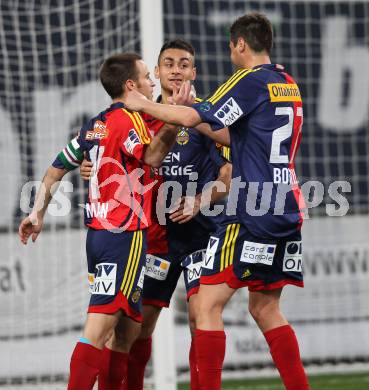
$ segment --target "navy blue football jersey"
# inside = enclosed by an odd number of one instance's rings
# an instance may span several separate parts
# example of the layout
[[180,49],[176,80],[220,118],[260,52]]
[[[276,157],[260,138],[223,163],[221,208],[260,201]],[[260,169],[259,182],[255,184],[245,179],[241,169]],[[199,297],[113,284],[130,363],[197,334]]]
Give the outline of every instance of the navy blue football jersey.
[[[267,64],[248,69],[240,69],[236,72],[205,101],[193,105],[204,122],[209,123],[214,131],[229,126],[231,138],[231,149],[233,168],[233,183],[229,197],[229,205],[231,209],[236,210],[238,219],[256,236],[268,238],[286,237],[299,230],[302,224],[302,215],[300,211],[303,202],[295,172],[294,159],[300,143],[303,118],[302,103],[299,89],[292,77],[287,74],[280,65]],[[235,184],[239,180],[238,191]]]
[[[182,191],[181,196],[185,196],[187,191],[188,185],[192,186],[196,186],[196,190],[187,193],[187,195],[195,195],[202,191],[205,184],[216,179],[220,169],[227,161],[221,155],[214,142],[194,128],[186,128],[182,127],[178,131],[176,142],[172,149],[165,158],[159,171],[163,176],[165,182],[172,181],[176,181],[181,185]],[[214,232],[222,216],[208,217],[200,213],[187,223],[183,224],[174,223],[167,219],[167,231],[170,248],[173,244],[178,250],[182,250],[178,247],[182,245],[187,250],[191,247],[193,250],[197,250],[199,245],[196,241],[197,237],[202,242],[207,242],[209,233]],[[167,200],[168,204],[171,200],[170,195]]]

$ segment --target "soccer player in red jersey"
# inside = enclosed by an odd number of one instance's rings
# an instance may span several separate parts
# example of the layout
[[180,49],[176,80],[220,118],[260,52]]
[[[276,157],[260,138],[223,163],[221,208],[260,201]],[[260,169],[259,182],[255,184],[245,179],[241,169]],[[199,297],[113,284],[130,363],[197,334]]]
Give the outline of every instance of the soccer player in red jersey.
[[[145,123],[137,112],[126,110],[124,103],[127,92],[136,89],[151,100],[154,86],[145,63],[138,54],[124,53],[109,57],[100,68],[100,79],[106,91],[113,101],[111,106],[90,120],[81,128],[80,132],[57,157],[46,173],[40,190],[37,195],[33,212],[20,223],[19,232],[21,241],[26,244],[30,236],[34,242],[42,229],[44,215],[51,199],[54,186],[67,172],[79,166],[85,152],[93,163],[93,173],[90,179],[88,199],[85,205],[85,223],[88,228],[86,245],[91,298],[82,337],[75,347],[71,359],[68,390],[92,390],[98,374],[108,370],[109,383],[105,383],[104,389],[119,388],[126,376],[129,349],[140,332],[142,317],[141,312],[146,246],[146,228],[151,225],[152,188],[154,184],[150,166],[159,166],[175,141],[176,127],[164,126],[153,139]],[[112,349],[120,357],[106,367],[101,365],[103,358],[103,348],[107,339],[116,328],[119,321],[120,345],[111,344]]]
[[[295,174],[294,159],[300,143],[303,112],[300,91],[292,77],[287,74],[281,66],[271,63],[270,59],[273,37],[271,24],[265,16],[255,12],[240,17],[232,24],[230,42],[231,60],[239,68],[228,81],[217,89],[207,100],[192,107],[158,105],[133,92],[128,95],[127,103],[129,107],[148,113],[166,122],[195,127],[202,122],[210,124],[212,130],[217,131],[225,126],[229,127],[233,168],[233,178],[241,178],[237,193],[232,193],[231,186],[229,206],[236,210],[239,223],[220,226],[219,231],[210,238],[205,260],[203,264],[199,292],[195,342],[201,389],[216,390],[221,388],[221,373],[225,351],[225,336],[221,312],[238,287],[249,286],[249,310],[265,337],[273,359],[287,390],[308,390],[309,384],[301,361],[298,343],[295,334],[280,309],[280,299],[283,287],[288,284],[303,287],[301,230],[303,201]],[[191,87],[183,84],[181,93],[189,94]]]
[[[131,390],[143,390],[143,385],[145,368],[151,355],[151,336],[163,307],[168,307],[180,276],[184,275],[187,293],[190,330],[193,335],[195,328],[195,309],[201,264],[210,234],[214,232],[220,217],[208,218],[200,214],[190,222],[183,224],[173,223],[167,216],[166,225],[162,227],[156,220],[156,214],[154,211],[153,222],[147,232],[148,240],[146,272],[143,293],[143,320],[141,334],[133,345],[129,355],[128,376],[127,388]],[[198,188],[200,192],[203,184],[216,179],[226,183],[230,181],[231,170],[228,162],[221,157],[214,143],[194,128],[179,128],[177,141],[159,169],[158,180],[180,183],[184,191],[190,180],[190,174],[198,173]],[[180,39],[175,39],[164,44],[159,54],[155,74],[160,81],[161,91],[158,101],[167,103],[174,90],[178,89],[185,80],[195,80],[196,73],[193,47],[187,42]],[[191,389],[198,389],[197,370],[195,362],[194,342],[191,342],[189,357],[191,377]],[[143,116],[151,132],[156,133],[160,127],[161,122],[149,116]],[[91,163],[84,162],[81,167],[82,176],[88,179],[90,174],[88,167]],[[200,199],[201,193],[197,194],[196,200]],[[216,196],[220,198],[225,196],[221,193]],[[186,218],[180,218],[181,222],[186,222]],[[170,159],[173,154],[176,159]]]

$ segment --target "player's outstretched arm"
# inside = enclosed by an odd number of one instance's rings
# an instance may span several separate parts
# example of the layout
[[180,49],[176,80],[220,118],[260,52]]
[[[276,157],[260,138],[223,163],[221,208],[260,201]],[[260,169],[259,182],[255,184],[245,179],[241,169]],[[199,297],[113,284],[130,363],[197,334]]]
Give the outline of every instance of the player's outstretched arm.
[[53,193],[57,190],[57,184],[69,170],[61,169],[50,166],[47,170],[37,193],[33,209],[30,215],[21,221],[18,232],[21,242],[26,245],[29,238],[32,234],[32,240],[34,243],[43,227],[43,219],[48,206],[52,198]]
[[[142,111],[166,123],[167,123],[189,127],[195,127],[202,121],[196,110],[190,107],[175,105],[169,105],[153,102],[147,99],[136,90],[128,91],[124,103],[127,108],[134,111]],[[190,83],[183,83],[179,93],[182,93],[181,89],[185,90],[184,94],[190,95],[191,92]]]
[[218,143],[225,146],[230,146],[230,135],[228,127],[218,130],[214,131],[208,123],[203,122],[196,126],[196,129],[203,134]]
[[177,134],[177,127],[173,125],[165,124],[153,138],[151,142],[147,147],[145,151],[144,158],[144,162],[152,167],[157,168],[161,166],[164,159],[173,146],[175,142]]
[[181,224],[188,222],[199,213],[201,208],[206,207],[223,199],[229,192],[232,175],[232,163],[225,163],[220,169],[216,182],[222,185],[215,187],[213,186],[196,195],[195,197],[181,197],[178,204],[174,206],[176,210],[170,214],[170,219],[174,222]]

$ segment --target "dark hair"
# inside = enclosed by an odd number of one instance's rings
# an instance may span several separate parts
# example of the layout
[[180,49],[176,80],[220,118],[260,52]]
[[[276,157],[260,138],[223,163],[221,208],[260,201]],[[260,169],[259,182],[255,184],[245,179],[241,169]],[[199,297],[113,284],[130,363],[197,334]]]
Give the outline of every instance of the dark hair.
[[123,86],[127,80],[131,79],[132,80],[137,81],[138,76],[138,72],[136,64],[136,61],[141,60],[141,56],[135,53],[122,53],[113,55],[106,59],[102,65],[100,71],[100,80],[104,88],[112,99],[119,97],[123,94]]
[[183,50],[189,53],[193,56],[195,55],[195,51],[193,46],[188,42],[182,39],[176,39],[165,42],[161,48],[160,51],[158,58],[158,64],[159,62],[162,54],[165,50],[170,49],[178,49]]
[[270,54],[273,43],[273,32],[271,23],[264,14],[257,12],[251,12],[237,19],[232,25],[230,29],[230,38],[234,45],[236,45],[239,38],[243,38],[251,49],[255,52],[259,53],[265,51]]

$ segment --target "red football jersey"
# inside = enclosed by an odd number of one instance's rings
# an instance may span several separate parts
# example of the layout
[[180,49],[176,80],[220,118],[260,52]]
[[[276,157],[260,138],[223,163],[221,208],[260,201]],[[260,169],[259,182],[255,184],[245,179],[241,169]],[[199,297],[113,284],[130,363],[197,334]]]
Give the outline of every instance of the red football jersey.
[[90,181],[89,192],[89,201],[85,204],[86,225],[95,229],[119,229],[132,231],[146,228],[151,225],[152,203],[152,189],[155,184],[150,167],[143,162],[143,158],[146,147],[151,141],[151,136],[145,123],[139,113],[127,111],[122,103],[115,103],[107,110],[101,113],[83,127],[77,140],[81,151],[87,151],[93,164],[93,170]]

